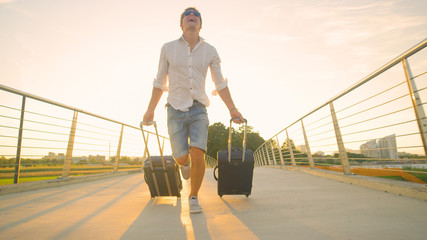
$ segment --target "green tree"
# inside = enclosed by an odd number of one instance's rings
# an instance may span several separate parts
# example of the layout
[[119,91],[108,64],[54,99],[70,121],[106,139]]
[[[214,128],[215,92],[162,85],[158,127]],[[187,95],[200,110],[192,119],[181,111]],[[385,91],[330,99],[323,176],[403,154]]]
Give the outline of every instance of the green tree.
[[210,157],[216,158],[217,156],[217,152],[227,147],[228,134],[228,130],[225,126],[225,125],[219,122],[213,124],[208,127],[208,132],[207,151],[207,155],[212,156]]
[[7,159],[3,156],[1,156],[0,159],[0,167],[5,168],[7,163]]
[[[228,146],[228,142],[229,128],[226,128],[224,124],[218,122],[209,126],[208,133],[207,155],[216,158],[217,156],[217,152],[227,148]],[[265,140],[260,136],[259,132],[254,132],[254,127],[248,126],[247,131],[246,148],[253,151],[257,149]],[[232,128],[232,147],[237,147],[242,148],[244,133],[244,127],[245,126],[241,125],[238,130]]]
[[293,139],[289,139],[290,145],[288,142],[288,138],[286,138],[283,143],[281,147],[283,149],[281,150],[287,151],[291,151],[289,150],[290,148],[291,147],[293,151],[296,151],[296,149]]

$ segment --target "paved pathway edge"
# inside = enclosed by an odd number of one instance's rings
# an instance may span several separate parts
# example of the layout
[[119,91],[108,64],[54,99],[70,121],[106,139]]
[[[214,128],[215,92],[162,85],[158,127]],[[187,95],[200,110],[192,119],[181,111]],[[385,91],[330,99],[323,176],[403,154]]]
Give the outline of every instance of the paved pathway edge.
[[298,171],[338,181],[345,183],[353,184],[372,189],[386,192],[398,195],[420,200],[427,201],[427,185],[396,180],[386,179],[376,177],[372,177],[359,175],[345,175],[341,173],[329,171],[321,169],[313,169],[301,167],[275,166],[270,166],[270,167],[293,171]]

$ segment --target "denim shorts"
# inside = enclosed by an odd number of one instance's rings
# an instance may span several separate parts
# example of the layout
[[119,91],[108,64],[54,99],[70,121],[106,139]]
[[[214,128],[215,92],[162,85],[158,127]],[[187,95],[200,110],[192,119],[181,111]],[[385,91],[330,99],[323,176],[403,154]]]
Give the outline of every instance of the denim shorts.
[[176,110],[168,104],[167,109],[168,130],[172,151],[172,155],[175,159],[187,155],[190,147],[196,147],[206,152],[209,121],[206,106],[199,102],[195,101],[187,112]]

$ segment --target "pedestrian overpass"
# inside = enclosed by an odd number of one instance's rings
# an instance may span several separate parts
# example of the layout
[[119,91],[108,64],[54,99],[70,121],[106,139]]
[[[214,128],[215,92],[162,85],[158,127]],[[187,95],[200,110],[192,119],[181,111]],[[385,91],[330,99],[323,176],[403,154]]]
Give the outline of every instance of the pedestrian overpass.
[[[19,107],[1,101],[0,148],[4,179],[10,177],[16,183],[0,186],[0,239],[266,239],[425,239],[427,218],[427,191],[424,167],[426,163],[427,119],[424,112],[427,96],[426,52],[427,38],[419,43],[329,101],[287,126],[278,126],[281,130],[254,151],[256,166],[254,172],[253,193],[248,199],[244,196],[230,196],[218,197],[211,167],[207,169],[200,195],[200,202],[204,210],[202,214],[189,215],[187,198],[168,197],[151,199],[141,171],[121,164],[132,156],[144,159],[142,141],[139,128],[5,86],[0,84],[1,94],[22,97]],[[53,166],[51,172],[62,177],[49,180],[23,183],[24,178],[37,177],[50,173],[30,172],[30,165],[38,161],[58,165],[44,153],[63,151],[60,170]],[[105,154],[105,144],[114,150],[113,163],[107,173],[99,167],[83,169],[74,161],[85,154],[96,158],[101,153]],[[49,106],[48,112],[30,106],[43,104]],[[189,182],[184,180],[183,196],[189,193]],[[167,138],[161,135],[163,141],[157,147],[164,149]],[[207,158],[209,167],[215,164],[215,159]],[[89,173],[101,173],[88,176],[75,176]],[[158,145],[152,136],[153,148]]]

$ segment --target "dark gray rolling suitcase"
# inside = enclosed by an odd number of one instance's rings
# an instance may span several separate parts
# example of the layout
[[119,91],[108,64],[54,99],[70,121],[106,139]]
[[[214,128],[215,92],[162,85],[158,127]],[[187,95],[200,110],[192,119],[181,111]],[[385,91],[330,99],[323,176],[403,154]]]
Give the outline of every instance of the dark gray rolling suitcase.
[[148,148],[148,134],[146,139],[143,128],[143,122],[140,124],[145,144],[145,152],[148,156],[144,163],[143,167],[144,173],[144,177],[146,182],[149,187],[152,198],[160,196],[175,196],[180,198],[181,194],[180,193],[182,189],[182,182],[180,177],[179,168],[172,156],[163,156],[163,150],[160,143],[160,139],[157,131],[157,127],[155,122],[150,122],[154,127],[158,142],[160,151],[160,156],[150,156]]
[[[243,150],[239,148],[231,148],[231,129],[232,119],[230,122],[228,148],[229,149],[220,151],[217,154],[218,165],[214,168],[214,176],[218,183],[218,194],[221,198],[224,195],[246,195],[247,198],[251,193],[253,176],[254,162],[253,152],[246,149],[247,122],[245,118],[245,127],[243,143]],[[216,169],[218,172],[218,178],[215,174]]]

